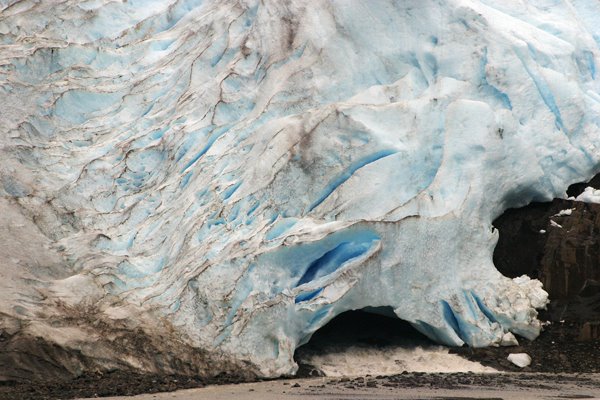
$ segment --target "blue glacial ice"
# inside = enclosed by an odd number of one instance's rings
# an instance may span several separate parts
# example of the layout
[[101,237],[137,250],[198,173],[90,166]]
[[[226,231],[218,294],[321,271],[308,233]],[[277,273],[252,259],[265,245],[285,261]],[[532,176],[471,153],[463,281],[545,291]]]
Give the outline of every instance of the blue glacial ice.
[[[223,358],[245,362],[256,374],[271,377],[294,373],[293,351],[336,315],[351,309],[386,306],[429,337],[446,345],[498,345],[509,331],[533,340],[541,329],[536,312],[548,299],[539,282],[525,277],[510,280],[495,270],[491,256],[498,237],[491,222],[507,208],[564,196],[569,183],[586,180],[600,171],[600,83],[596,78],[600,54],[600,3],[590,0],[560,2],[511,0],[383,1],[172,0],[115,2],[106,0],[50,2],[0,0],[0,183],[4,278],[0,283],[0,318],[21,321],[27,332],[75,349],[95,340],[94,324],[59,330],[55,321],[75,309],[111,325],[174,338]],[[104,359],[111,357],[87,346],[88,356]],[[121,360],[143,370],[145,363]]]

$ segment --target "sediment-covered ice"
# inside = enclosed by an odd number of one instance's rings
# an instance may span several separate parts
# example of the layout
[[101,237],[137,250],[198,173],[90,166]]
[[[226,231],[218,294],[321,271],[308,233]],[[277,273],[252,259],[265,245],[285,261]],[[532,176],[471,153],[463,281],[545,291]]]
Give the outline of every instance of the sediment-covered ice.
[[[294,373],[293,350],[342,311],[370,306],[392,306],[397,315],[440,344],[481,346],[500,344],[508,331],[532,340],[540,331],[535,310],[547,302],[539,281],[505,278],[495,270],[491,256],[498,237],[490,222],[507,208],[564,196],[568,184],[591,178],[600,168],[600,100],[598,79],[600,4],[590,0],[558,2],[532,1],[212,1],[176,0],[115,2],[106,0],[47,2],[0,0],[0,205],[11,217],[2,219],[0,301],[1,328],[9,336],[42,337],[89,359],[69,372],[100,366],[166,370],[182,368],[170,346],[175,342],[205,352],[212,374],[228,361],[266,377]],[[157,350],[126,354],[107,350],[123,332],[143,332]]]

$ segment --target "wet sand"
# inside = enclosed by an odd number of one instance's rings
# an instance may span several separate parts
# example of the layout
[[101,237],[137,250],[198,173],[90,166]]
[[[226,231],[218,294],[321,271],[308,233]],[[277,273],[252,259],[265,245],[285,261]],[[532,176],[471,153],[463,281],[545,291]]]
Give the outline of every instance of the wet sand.
[[387,377],[334,378],[319,378],[269,381],[241,384],[212,386],[196,389],[181,390],[175,392],[147,394],[130,397],[110,397],[105,400],[197,400],[201,399],[220,400],[282,400],[291,399],[340,400],[372,399],[393,400],[408,399],[429,399],[446,400],[463,399],[467,400],[484,399],[522,400],[535,399],[600,399],[600,374],[531,374],[515,373],[493,374],[429,374],[410,373]]

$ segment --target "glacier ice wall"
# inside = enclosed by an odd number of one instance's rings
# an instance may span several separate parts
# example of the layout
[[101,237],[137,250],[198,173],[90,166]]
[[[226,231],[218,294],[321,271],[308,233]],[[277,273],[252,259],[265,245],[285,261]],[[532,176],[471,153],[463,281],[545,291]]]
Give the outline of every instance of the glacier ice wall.
[[[139,369],[167,368],[147,361],[160,356],[161,344],[176,342],[205,351],[216,359],[240,362],[260,376],[294,373],[293,351],[320,327],[342,311],[370,306],[392,306],[398,316],[441,344],[481,346],[498,343],[508,331],[533,339],[541,329],[534,310],[545,305],[546,296],[537,280],[503,278],[493,266],[492,252],[498,237],[490,222],[507,208],[563,196],[567,186],[599,172],[600,100],[598,80],[600,5],[594,1],[321,1],[96,0],[51,2],[0,0],[0,181],[1,235],[0,328],[8,335],[40,337],[105,364],[114,359]],[[160,338],[157,352],[129,355],[99,351],[94,342],[111,339],[111,326]]]

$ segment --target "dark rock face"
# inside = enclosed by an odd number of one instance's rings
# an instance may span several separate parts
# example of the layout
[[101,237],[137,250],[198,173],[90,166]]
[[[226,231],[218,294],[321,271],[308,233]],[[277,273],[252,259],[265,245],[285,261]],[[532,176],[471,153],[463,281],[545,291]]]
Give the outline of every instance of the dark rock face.
[[600,339],[600,205],[560,199],[556,199],[550,203],[534,203],[524,208],[508,210],[493,223],[500,233],[500,238],[494,253],[494,262],[499,271],[510,278],[525,274],[541,280],[549,294],[551,301],[546,318],[553,322],[566,321],[580,327],[579,340]]

